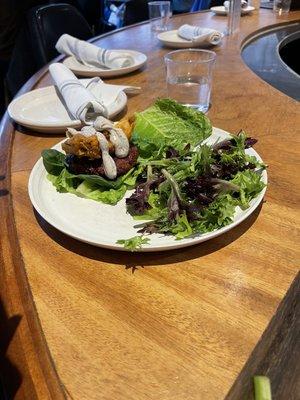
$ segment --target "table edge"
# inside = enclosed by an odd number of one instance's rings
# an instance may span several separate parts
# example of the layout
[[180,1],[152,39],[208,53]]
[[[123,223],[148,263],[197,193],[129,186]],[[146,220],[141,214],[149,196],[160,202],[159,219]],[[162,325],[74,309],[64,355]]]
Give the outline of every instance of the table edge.
[[[6,111],[1,121],[0,128],[0,220],[2,221],[0,233],[0,305],[1,309],[0,322],[2,326],[6,326],[10,339],[3,364],[4,368],[0,368],[0,375],[6,379],[2,379],[5,383],[4,391],[8,399],[13,392],[19,399],[66,399],[66,393],[56,371],[40,322],[28,281],[18,239],[14,216],[12,201],[11,172],[10,167],[14,137],[14,124]],[[47,70],[47,65],[28,80],[18,93],[18,96],[30,90],[45,74]],[[16,374],[23,378],[20,386],[16,387],[16,376],[4,376],[8,372],[7,365],[14,366]],[[18,321],[14,330],[11,329],[12,321]],[[0,342],[1,350],[4,343]]]

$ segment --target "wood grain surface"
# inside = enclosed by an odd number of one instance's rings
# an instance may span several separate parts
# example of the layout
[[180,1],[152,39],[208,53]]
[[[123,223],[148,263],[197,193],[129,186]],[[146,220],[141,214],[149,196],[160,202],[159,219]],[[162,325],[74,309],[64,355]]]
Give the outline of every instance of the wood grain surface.
[[[298,230],[299,218],[299,182],[296,178],[298,170],[300,117],[298,103],[262,81],[243,62],[240,55],[241,43],[257,31],[269,26],[299,20],[300,12],[294,12],[280,19],[267,9],[241,18],[241,32],[231,37],[225,37],[222,46],[215,48],[217,59],[213,83],[212,106],[209,112],[213,125],[234,133],[242,128],[250,135],[259,139],[256,149],[269,165],[269,186],[264,203],[241,225],[220,237],[197,246],[169,252],[138,255],[114,252],[86,245],[70,238],[52,228],[32,209],[27,192],[28,176],[42,149],[50,147],[62,138],[58,135],[42,135],[19,127],[12,135],[9,119],[3,122],[2,137],[5,142],[1,155],[1,164],[5,165],[1,189],[9,191],[0,198],[0,217],[7,215],[5,224],[1,226],[1,273],[5,278],[1,288],[7,319],[20,315],[11,344],[15,346],[9,354],[9,361],[14,364],[23,380],[16,387],[16,399],[57,399],[65,397],[81,400],[142,400],[223,399],[230,389],[299,270]],[[157,98],[166,95],[163,57],[169,50],[161,47],[146,23],[107,35],[95,41],[101,46],[129,48],[147,53],[148,63],[143,70],[110,81],[142,86],[142,93],[129,99],[126,112],[130,114],[148,106]],[[186,22],[224,30],[227,18],[214,16],[208,12],[174,17],[170,27],[175,28]],[[41,87],[52,83],[46,71],[42,71],[32,87]],[[289,399],[289,384],[277,399]]]
[[300,365],[299,361],[300,349],[300,275],[299,272],[292,284],[263,335],[227,396],[225,400],[244,399],[253,399],[253,375],[263,375],[268,376],[271,382],[271,388],[273,399],[280,399],[299,400],[300,396]]

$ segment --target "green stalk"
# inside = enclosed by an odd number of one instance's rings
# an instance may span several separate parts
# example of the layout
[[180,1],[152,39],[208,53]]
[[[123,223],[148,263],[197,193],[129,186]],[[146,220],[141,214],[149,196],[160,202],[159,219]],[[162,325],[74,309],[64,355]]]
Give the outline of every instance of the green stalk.
[[167,170],[163,169],[161,171],[167,180],[170,184],[172,189],[180,202],[183,202],[183,198],[182,200],[180,189],[177,182],[174,178]]
[[254,376],[253,381],[254,379],[254,386],[255,400],[272,400],[270,379],[268,377],[264,376]]
[[147,181],[149,181],[151,179],[153,174],[152,170],[152,166],[150,165],[148,165],[147,168]]

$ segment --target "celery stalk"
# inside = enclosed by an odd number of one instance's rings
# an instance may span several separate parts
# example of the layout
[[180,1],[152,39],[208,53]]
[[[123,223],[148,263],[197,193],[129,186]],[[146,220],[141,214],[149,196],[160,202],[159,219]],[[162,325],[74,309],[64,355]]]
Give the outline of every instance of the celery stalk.
[[254,376],[253,381],[254,379],[254,386],[255,400],[272,400],[271,391],[271,387],[269,378],[265,376]]

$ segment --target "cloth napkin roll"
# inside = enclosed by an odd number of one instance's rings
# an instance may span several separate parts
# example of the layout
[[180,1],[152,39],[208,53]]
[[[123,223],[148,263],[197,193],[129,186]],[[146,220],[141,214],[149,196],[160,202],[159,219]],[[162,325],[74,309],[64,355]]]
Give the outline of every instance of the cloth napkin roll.
[[78,80],[74,75],[67,67],[60,63],[54,63],[50,65],[49,70],[53,80],[64,100],[66,106],[71,115],[80,120],[86,124],[92,125],[95,120],[99,115],[109,117],[109,106],[115,102],[122,91],[128,94],[135,94],[140,92],[142,88],[133,86],[121,85],[114,85],[106,84],[98,77],[87,79],[82,79]]
[[187,40],[191,40],[195,43],[201,44],[205,44],[218,45],[222,40],[223,35],[222,33],[212,29],[207,28],[203,28],[196,26],[185,24],[180,27],[177,32],[179,36]]
[[55,47],[59,53],[75,57],[78,61],[85,65],[90,66],[101,68],[118,69],[130,66],[134,64],[134,59],[131,54],[125,51],[117,50],[109,50],[98,47],[90,43],[75,38],[67,34],[63,34],[57,42]]
[[97,100],[94,96],[76,77],[67,67],[60,63],[54,63],[49,66],[49,71],[53,80],[65,102],[67,108],[71,115],[76,118],[89,125],[99,116],[107,116],[108,112],[103,102],[99,99]]
[[80,80],[82,83],[96,99],[102,101],[105,106],[113,103],[117,98],[121,92],[125,92],[127,94],[136,94],[140,92],[142,88],[132,86],[120,85],[116,85],[106,84],[98,77],[94,77],[96,78],[84,79]]

